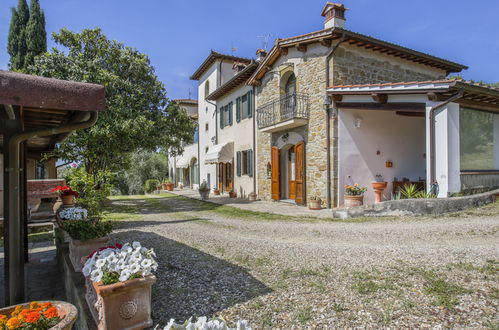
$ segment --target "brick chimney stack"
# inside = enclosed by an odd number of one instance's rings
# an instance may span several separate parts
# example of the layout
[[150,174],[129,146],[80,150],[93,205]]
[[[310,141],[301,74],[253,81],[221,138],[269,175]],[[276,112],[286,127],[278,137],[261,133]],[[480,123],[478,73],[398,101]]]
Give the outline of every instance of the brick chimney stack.
[[344,28],[346,20],[345,15],[345,11],[348,10],[343,4],[328,2],[327,3],[322,11],[321,16],[325,17],[324,29],[334,28],[332,27]]

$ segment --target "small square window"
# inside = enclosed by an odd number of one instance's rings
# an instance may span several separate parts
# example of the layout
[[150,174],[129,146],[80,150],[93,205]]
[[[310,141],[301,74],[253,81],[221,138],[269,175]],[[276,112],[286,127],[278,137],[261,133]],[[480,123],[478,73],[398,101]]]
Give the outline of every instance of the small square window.
[[205,131],[208,131],[209,129],[209,125],[207,122],[205,125]]
[[205,153],[207,153],[209,149],[207,146],[205,149]]

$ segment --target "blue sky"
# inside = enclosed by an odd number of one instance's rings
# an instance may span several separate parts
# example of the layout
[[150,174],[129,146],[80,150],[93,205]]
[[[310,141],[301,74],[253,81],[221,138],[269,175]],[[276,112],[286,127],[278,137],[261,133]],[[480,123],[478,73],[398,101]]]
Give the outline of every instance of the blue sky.
[[[256,49],[262,46],[262,40],[256,36],[272,34],[269,49],[276,37],[284,38],[321,29],[324,23],[320,13],[325,1],[321,0],[255,0],[249,1],[227,0],[39,0],[46,14],[48,33],[64,28],[79,32],[83,28],[101,27],[108,37],[125,43],[149,55],[159,77],[165,84],[170,98],[186,98],[190,89],[196,98],[198,82],[190,81],[189,77],[212,50],[229,53],[234,46],[236,56],[253,57]],[[384,0],[344,0],[344,4],[350,9],[347,13],[347,29],[369,35],[464,64],[471,68],[462,74],[467,79],[499,82],[499,21],[496,16],[499,11],[499,0],[483,0],[475,2],[460,0],[420,0],[416,1]],[[8,61],[6,43],[11,7],[17,5],[17,0],[0,0],[0,68],[6,69]],[[54,45],[49,39],[50,48]]]

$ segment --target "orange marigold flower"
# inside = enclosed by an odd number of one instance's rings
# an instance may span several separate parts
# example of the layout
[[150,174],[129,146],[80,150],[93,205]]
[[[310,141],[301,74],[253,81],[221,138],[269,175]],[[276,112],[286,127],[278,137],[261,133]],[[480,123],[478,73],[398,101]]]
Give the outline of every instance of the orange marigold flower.
[[14,329],[16,329],[20,327],[21,323],[17,318],[12,318],[8,320],[6,324],[9,330]]
[[358,183],[355,183],[354,186],[358,187]]
[[40,318],[40,313],[36,312],[31,312],[26,316],[25,321],[28,323],[37,323]]
[[54,318],[59,316],[58,313],[57,308],[53,307],[48,308],[43,314],[45,317],[50,318]]
[[44,302],[46,303],[42,303],[41,306],[43,309],[47,309],[53,306],[51,302]]
[[6,315],[0,314],[0,327],[4,325],[5,325],[5,324],[7,321],[8,317]]
[[17,316],[21,311],[22,309],[23,311],[23,307],[22,305],[18,305],[11,314],[11,316]]
[[29,308],[31,309],[35,309],[39,307],[40,305],[38,302],[34,301],[30,303]]

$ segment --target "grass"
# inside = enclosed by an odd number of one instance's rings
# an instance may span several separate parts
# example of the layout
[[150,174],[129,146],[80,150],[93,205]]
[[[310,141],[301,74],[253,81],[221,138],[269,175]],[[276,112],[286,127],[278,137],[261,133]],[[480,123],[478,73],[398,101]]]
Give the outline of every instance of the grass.
[[[51,241],[54,237],[54,233],[52,232],[40,232],[36,233],[33,233],[28,235],[28,241],[31,243],[37,243]],[[3,246],[4,242],[3,238],[0,238],[0,246]]]
[[311,307],[307,307],[298,311],[296,318],[300,323],[305,323],[312,319],[312,315],[311,311],[312,311]]

